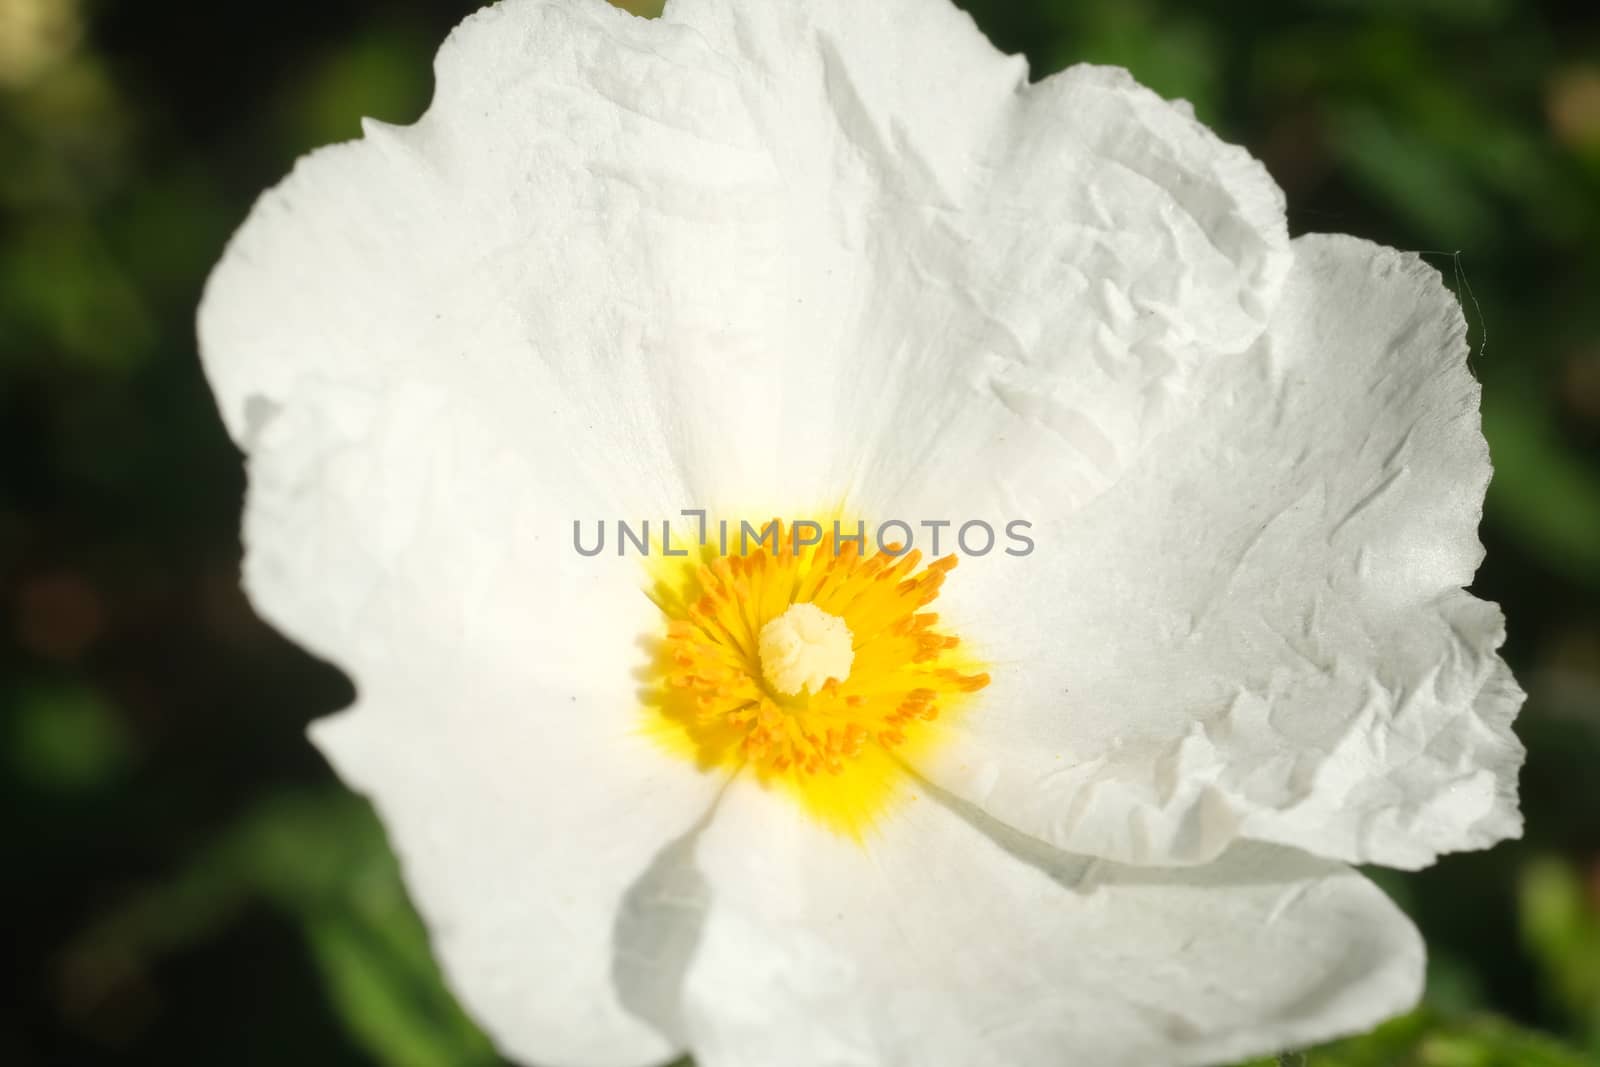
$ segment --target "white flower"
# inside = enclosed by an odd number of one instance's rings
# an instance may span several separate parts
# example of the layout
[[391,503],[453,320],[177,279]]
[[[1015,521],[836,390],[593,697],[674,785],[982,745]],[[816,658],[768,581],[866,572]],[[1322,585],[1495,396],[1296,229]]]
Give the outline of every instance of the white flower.
[[[1464,592],[1482,552],[1474,534],[1489,470],[1458,305],[1418,259],[1344,237],[1287,238],[1281,196],[1261,166],[1116,70],[1077,67],[1035,84],[944,0],[675,0],[661,21],[638,20],[594,0],[508,0],[467,20],[439,52],[437,98],[421,122],[316,153],[260,202],[211,279],[199,320],[206,365],[230,430],[249,457],[245,582],[265,617],[354,676],[357,706],[317,725],[314,740],[382,813],[453,988],[508,1055],[528,1063],[634,1065],[692,1051],[703,1065],[1203,1064],[1298,1045],[1370,1026],[1418,996],[1423,949],[1411,924],[1347,862],[1414,867],[1518,833],[1512,718],[1522,696],[1499,659],[1500,612]],[[885,558],[760,555],[699,577],[679,564],[573,552],[572,521],[676,517],[685,506],[749,518],[1026,519],[1036,550],[871,576]]]

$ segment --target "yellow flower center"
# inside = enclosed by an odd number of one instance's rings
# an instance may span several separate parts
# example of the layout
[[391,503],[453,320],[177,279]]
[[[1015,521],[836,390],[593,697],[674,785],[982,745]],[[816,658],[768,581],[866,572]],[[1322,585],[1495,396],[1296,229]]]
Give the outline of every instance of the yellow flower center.
[[651,731],[669,747],[708,769],[748,767],[766,787],[786,790],[813,815],[838,831],[857,836],[895,799],[911,796],[906,765],[937,742],[966,697],[990,681],[956,639],[938,629],[939,616],[924,609],[935,600],[957,558],[948,555],[922,568],[920,553],[885,545],[885,551],[863,553],[862,541],[822,524],[819,542],[779,523],[776,535],[723,556],[712,545],[682,560],[655,557],[657,576],[651,595],[664,614],[664,633],[655,646],[645,698]]

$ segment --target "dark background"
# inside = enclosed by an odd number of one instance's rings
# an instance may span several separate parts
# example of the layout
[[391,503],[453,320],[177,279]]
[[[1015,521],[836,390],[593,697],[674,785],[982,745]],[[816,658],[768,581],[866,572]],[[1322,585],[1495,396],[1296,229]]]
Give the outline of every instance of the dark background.
[[[312,146],[357,135],[359,115],[409,122],[427,106],[432,49],[473,4],[411,0],[284,0],[272,5],[76,0],[0,0],[0,743],[6,987],[0,1001],[0,1064],[493,1064],[492,1054],[443,993],[370,812],[341,789],[302,735],[306,723],[349,700],[349,683],[257,622],[237,588],[240,463],[217,418],[196,357],[191,320],[203,277],[255,196]],[[1037,76],[1079,59],[1120,64],[1262,158],[1288,193],[1293,231],[1340,230],[1427,254],[1465,298],[1496,472],[1482,535],[1489,553],[1475,588],[1509,615],[1508,657],[1531,696],[1519,726],[1531,753],[1523,781],[1528,838],[1411,876],[1377,875],[1421,924],[1434,957],[1425,1009],[1370,1038],[1310,1053],[1311,1064],[1453,1067],[1600,1064],[1600,299],[1600,21],[1595,4],[1496,0],[974,0],[968,5],[999,46],[1028,53]]]

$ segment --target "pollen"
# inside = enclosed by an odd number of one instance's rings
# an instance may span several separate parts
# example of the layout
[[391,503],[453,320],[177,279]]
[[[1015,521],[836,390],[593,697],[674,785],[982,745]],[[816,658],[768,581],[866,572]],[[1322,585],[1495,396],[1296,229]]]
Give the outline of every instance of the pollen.
[[670,750],[694,760],[703,769],[749,770],[765,787],[786,791],[820,822],[857,838],[893,803],[915,795],[909,767],[934,747],[950,740],[950,724],[990,680],[973,655],[930,609],[958,560],[948,555],[923,565],[920,553],[888,544],[879,552],[863,552],[864,538],[843,537],[831,522],[787,525],[774,519],[750,551],[721,554],[712,545],[683,559],[657,560],[650,594],[663,614],[643,692],[648,730]]

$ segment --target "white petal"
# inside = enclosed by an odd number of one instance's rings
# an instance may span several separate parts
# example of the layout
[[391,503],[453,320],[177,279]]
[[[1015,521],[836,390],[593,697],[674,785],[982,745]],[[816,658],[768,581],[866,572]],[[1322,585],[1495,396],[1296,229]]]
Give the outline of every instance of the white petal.
[[1499,610],[1462,592],[1482,554],[1475,535],[1489,469],[1459,308],[1432,270],[1418,259],[1347,238],[1316,237],[1296,242],[1296,266],[1266,338],[1244,357],[1218,359],[1191,400],[1192,418],[1176,421],[1127,474],[1090,507],[1036,527],[1034,556],[971,561],[948,586],[941,604],[994,660],[993,683],[929,775],[1008,823],[1068,849],[1141,863],[1203,862],[1240,837],[1287,843],[1334,858],[1415,867],[1444,851],[1484,847],[1519,831],[1515,792],[1522,751],[1510,728],[1522,695],[1496,653],[1504,633]]
[[[635,673],[648,660],[639,639],[660,625],[635,561],[581,558],[572,548],[572,521],[654,516],[686,499],[682,440],[663,425],[646,312],[627,295],[638,288],[661,300],[652,269],[605,249],[600,221],[611,201],[577,178],[597,157],[568,126],[615,143],[596,112],[616,113],[616,101],[558,86],[575,64],[616,71],[592,52],[620,33],[650,25],[598,4],[571,7],[524,3],[475,18],[441,52],[439,99],[428,120],[410,131],[373,130],[365,142],[320,152],[260,203],[211,280],[199,325],[207,366],[232,433],[249,454],[245,579],[254,604],[275,625],[348,671],[358,687],[359,708],[318,726],[315,735],[343,776],[377,802],[453,988],[505,1052],[532,1062],[635,1065],[670,1059],[679,1049],[637,1006],[657,999],[651,930],[617,930],[624,902],[659,851],[701,819],[720,783],[646,742]],[[629,53],[640,64],[671,62],[671,44],[652,37]],[[506,84],[544,65],[555,82],[520,97]],[[518,33],[536,36],[519,68],[499,48],[524,44]],[[515,150],[523,155],[493,167],[482,156]],[[692,308],[662,328],[697,320]],[[647,137],[637,153],[660,152]]]
[[915,273],[884,286],[901,305],[869,337],[869,349],[893,354],[882,388],[896,397],[893,415],[878,425],[857,490],[865,507],[915,518],[1025,517],[1084,506],[1117,479],[1168,421],[1168,410],[1209,355],[1242,351],[1259,336],[1289,266],[1281,196],[1259,164],[1117,70],[1077,66],[1025,90],[981,167],[994,173],[963,210],[926,231],[905,227],[914,243],[894,255],[910,259]]
[[442,397],[419,387],[399,387],[388,404],[338,438],[311,400],[292,402],[264,428],[252,459],[246,578],[254,603],[268,617],[348,670],[359,691],[359,707],[316,726],[314,737],[350,785],[374,797],[450,981],[466,1006],[508,1054],[533,1062],[638,1065],[669,1059],[678,1047],[631,1007],[657,981],[640,945],[622,954],[615,929],[622,902],[661,848],[701,819],[719,783],[646,741],[634,674],[647,659],[638,642],[657,622],[631,561],[583,559],[573,552],[560,521],[528,486],[557,483],[497,448],[496,437]]
[[701,483],[712,482],[730,448],[723,412],[736,396],[736,339],[765,298],[778,247],[765,221],[782,189],[760,148],[727,66],[690,31],[631,16],[602,2],[513,1],[480,11],[457,29],[438,54],[436,100],[416,126],[397,129],[369,122],[365,140],[316,152],[259,202],[209,282],[198,324],[206,366],[234,439],[251,451],[262,425],[288,406],[314,406],[341,429],[390,408],[400,385],[435,390],[537,471],[539,491],[560,505],[565,520],[597,518],[565,491],[564,480],[593,487],[610,517],[655,518],[704,501]]
[[906,805],[863,846],[820,829],[785,802],[739,780],[731,788],[695,849],[713,903],[686,975],[684,1017],[697,1060],[704,1067],[967,1067],[978,1064],[1180,1065],[1216,1063],[1308,1044],[1370,1026],[1413,1005],[1421,989],[1422,946],[1414,928],[1376,888],[1350,869],[1272,846],[1242,845],[1207,867],[1171,869],[1133,868],[1071,857],[993,825],[981,829],[930,795]]
[[827,504],[843,493],[851,505],[880,517],[924,511],[952,497],[990,502],[997,476],[1022,495],[1042,487],[1019,469],[1050,470],[1049,498],[1093,496],[1133,457],[1164,402],[1204,351],[1241,351],[1260,333],[1289,263],[1281,195],[1260,165],[1115,69],[1080,67],[1028,86],[1022,64],[995,53],[968,18],[943,0],[893,0],[867,5],[839,0],[745,4],[675,0],[666,18],[686,22],[749,66],[747,97],[789,188],[780,235],[786,263],[765,344],[781,356],[772,372],[781,397],[763,413],[802,503],[817,471]]
[[386,685],[374,687],[357,708],[317,723],[312,735],[351,786],[371,795],[383,819],[451,989],[503,1053],[518,1062],[621,1067],[666,1062],[681,1054],[681,1046],[649,1020],[649,1007],[675,986],[676,974],[661,958],[670,951],[670,926],[624,928],[619,917],[640,894],[635,886],[667,843],[693,826],[710,804],[709,791],[687,785],[676,764],[665,764],[636,736],[605,736],[554,718],[605,720],[612,702],[517,683],[496,694],[487,682],[477,688],[407,694]]
[[438,394],[400,387],[389,403],[337,440],[310,401],[291,403],[264,428],[253,455],[246,577],[254,604],[279,626],[331,657],[353,676],[359,707],[317,725],[313,736],[351,786],[371,795],[387,826],[452,987],[504,1052],[531,1063],[642,1065],[672,1058],[679,1046],[638,1013],[661,982],[649,929],[620,934],[617,915],[658,852],[701,819],[720,783],[644,739],[635,674],[648,658],[638,641],[658,624],[633,561],[583,559],[573,552],[560,517],[527,488],[558,482],[497,449],[496,437]]
[[[1090,494],[1131,456],[1162,395],[1202,350],[1243,348],[1260,330],[1288,262],[1280,196],[1260,166],[1116,71],[1082,67],[1027,88],[1022,62],[999,55],[947,0],[898,0],[865,8],[837,0],[740,5],[681,0],[660,21],[635,20],[598,2],[509,1],[469,18],[439,55],[436,102],[415,128],[370,127],[366,141],[319,152],[263,200],[212,280],[200,324],[204,353],[232,432],[248,447],[254,426],[310,381],[368,396],[398,379],[443,383],[521,451],[578,459],[634,514],[674,513],[679,506],[734,507],[746,513],[831,506],[848,497],[877,509],[951,482],[945,459],[981,451],[971,470],[1006,469],[1033,455]],[[1016,434],[992,441],[992,413],[1012,411]]]

